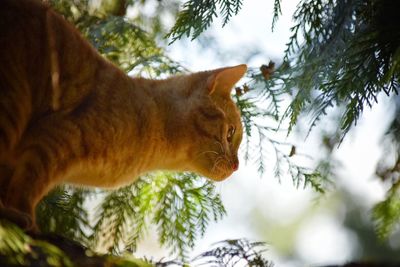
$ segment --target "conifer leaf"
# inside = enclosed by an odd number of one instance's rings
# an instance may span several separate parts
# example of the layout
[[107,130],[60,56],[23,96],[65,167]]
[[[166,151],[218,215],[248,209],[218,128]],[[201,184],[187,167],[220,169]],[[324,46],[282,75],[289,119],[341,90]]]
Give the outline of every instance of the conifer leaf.
[[220,10],[219,15],[222,15],[222,26],[225,26],[233,16],[238,14],[241,8],[243,0],[205,0],[201,1],[195,0],[189,0],[184,3],[182,9],[178,15],[175,24],[165,38],[171,38],[171,43],[183,37],[189,37],[193,40],[210,27],[213,21],[218,15],[217,11]]

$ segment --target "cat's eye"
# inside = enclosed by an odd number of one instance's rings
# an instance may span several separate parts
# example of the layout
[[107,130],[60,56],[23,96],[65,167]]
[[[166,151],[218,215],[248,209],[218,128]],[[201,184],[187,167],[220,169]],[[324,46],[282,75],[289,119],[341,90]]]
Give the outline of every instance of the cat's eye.
[[235,129],[236,130],[234,126],[230,126],[227,133],[227,140],[228,142],[232,142],[233,137],[235,133]]

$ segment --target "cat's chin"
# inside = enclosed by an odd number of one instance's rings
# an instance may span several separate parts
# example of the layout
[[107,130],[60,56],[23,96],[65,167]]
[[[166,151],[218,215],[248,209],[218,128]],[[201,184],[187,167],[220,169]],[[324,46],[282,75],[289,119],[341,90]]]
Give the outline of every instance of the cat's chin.
[[230,175],[226,175],[226,176],[213,177],[209,177],[212,181],[219,182],[226,180],[229,176],[230,178]]
[[201,166],[198,165],[190,170],[193,171],[213,181],[219,182],[224,180],[228,178],[232,175],[234,171],[233,169],[229,169],[225,166],[222,166],[218,168],[211,168],[208,166]]
[[222,173],[218,173],[208,174],[204,175],[211,180],[214,181],[218,182],[223,181],[230,177],[233,173],[234,172],[224,172]]

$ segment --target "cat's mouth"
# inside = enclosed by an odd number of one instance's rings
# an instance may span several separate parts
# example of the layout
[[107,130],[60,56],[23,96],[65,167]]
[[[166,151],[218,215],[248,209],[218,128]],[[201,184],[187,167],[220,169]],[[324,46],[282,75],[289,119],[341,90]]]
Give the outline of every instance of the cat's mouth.
[[214,181],[222,181],[226,179],[232,175],[232,173],[238,169],[238,165],[239,163],[236,157],[230,157],[226,155],[223,155],[215,153],[205,153],[203,152],[198,160],[194,161],[193,169],[192,170],[201,174],[210,179]]
[[230,177],[235,170],[234,168],[231,168],[232,163],[231,165],[228,161],[214,166],[209,170],[210,174],[208,177],[213,180],[216,181],[222,181]]
[[230,176],[231,176],[234,171],[231,169],[230,171],[228,168],[220,166],[221,167],[215,167],[211,168],[209,167],[203,168],[205,167],[198,168],[197,167],[195,171],[210,179],[210,180],[217,181],[222,181],[226,179]]

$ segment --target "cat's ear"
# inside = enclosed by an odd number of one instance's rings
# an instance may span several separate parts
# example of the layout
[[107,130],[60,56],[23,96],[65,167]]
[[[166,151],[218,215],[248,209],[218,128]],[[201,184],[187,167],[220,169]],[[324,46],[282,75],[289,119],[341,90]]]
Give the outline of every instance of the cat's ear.
[[209,94],[220,94],[225,96],[229,96],[232,89],[235,84],[240,80],[247,70],[247,66],[244,64],[236,66],[229,67],[213,70],[207,81],[207,88]]

